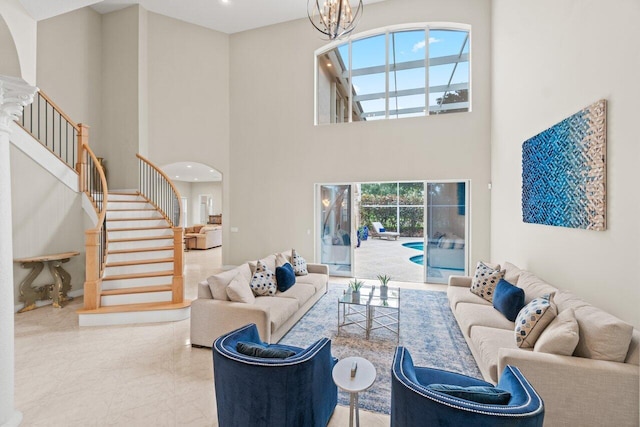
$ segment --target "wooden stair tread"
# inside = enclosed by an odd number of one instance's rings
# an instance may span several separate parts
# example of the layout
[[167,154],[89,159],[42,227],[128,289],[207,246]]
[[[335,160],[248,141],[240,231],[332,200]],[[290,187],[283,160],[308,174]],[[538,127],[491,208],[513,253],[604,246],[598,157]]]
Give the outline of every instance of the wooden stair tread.
[[157,212],[157,209],[152,208],[148,208],[128,209],[113,209],[107,208],[107,212],[129,212],[140,211],[153,212]]
[[119,191],[109,191],[108,194],[111,195],[140,195],[140,192],[138,191],[131,192]]
[[185,300],[179,303],[163,302],[144,303],[106,306],[100,307],[96,309],[80,309],[75,312],[79,314],[104,314],[128,312],[145,311],[170,310],[180,309],[190,307],[191,303],[191,300]]
[[132,231],[149,230],[162,230],[171,229],[171,227],[167,225],[163,226],[159,226],[143,227],[118,228],[111,228],[107,231],[112,232]]
[[136,260],[126,261],[107,263],[105,266],[106,268],[111,267],[118,267],[125,266],[140,265],[151,264],[164,263],[173,262],[175,258],[172,257],[168,258],[161,258],[142,260]]
[[125,221],[138,221],[159,220],[164,220],[164,217],[160,216],[158,217],[149,217],[137,218],[133,217],[127,218],[117,218],[107,219],[108,222]]
[[108,249],[107,254],[124,254],[131,253],[146,252],[163,251],[168,250],[172,250],[175,248],[172,246],[158,246],[160,247],[140,248],[131,249],[109,250]]
[[154,236],[140,237],[130,238],[114,239],[110,239],[109,238],[108,243],[132,242],[136,241],[155,240],[162,240],[173,239],[173,235],[166,235],[164,236]]
[[103,281],[121,280],[130,279],[149,278],[154,277],[173,276],[173,270],[168,270],[166,271],[148,272],[140,273],[136,273],[116,275],[103,277]]
[[101,296],[120,295],[125,295],[139,293],[165,292],[172,292],[172,285],[155,285],[153,286],[144,286],[125,288],[121,289],[103,290],[101,292]]

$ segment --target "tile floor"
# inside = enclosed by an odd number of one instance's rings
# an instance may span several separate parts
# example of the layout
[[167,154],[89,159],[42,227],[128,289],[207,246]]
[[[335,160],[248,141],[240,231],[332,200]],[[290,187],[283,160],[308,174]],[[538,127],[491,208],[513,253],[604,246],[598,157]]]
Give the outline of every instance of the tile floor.
[[[75,310],[81,307],[81,298],[77,298],[64,308],[57,310],[47,306],[25,313],[15,315],[15,390],[16,408],[24,414],[22,426],[217,426],[213,381],[211,350],[191,348],[189,340],[189,321],[139,325],[79,328]],[[185,297],[192,299],[196,297],[196,283],[221,269],[221,249],[185,252]],[[361,410],[362,425],[369,427],[388,426],[389,416]],[[349,407],[337,406],[329,426],[348,426]],[[443,286],[402,283],[403,287],[443,290]],[[331,280],[341,282],[347,279]]]

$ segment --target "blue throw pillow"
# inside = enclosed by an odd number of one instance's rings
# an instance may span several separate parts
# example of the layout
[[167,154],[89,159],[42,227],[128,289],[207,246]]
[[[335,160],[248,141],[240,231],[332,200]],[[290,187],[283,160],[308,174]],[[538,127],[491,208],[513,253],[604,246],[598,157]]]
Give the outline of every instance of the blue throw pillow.
[[386,231],[386,229],[382,227],[380,227],[379,232],[381,233]]
[[286,263],[280,267],[276,267],[276,275],[277,289],[281,292],[285,292],[295,284],[295,275],[293,267],[290,263]]
[[445,384],[431,384],[426,387],[431,390],[442,393],[462,399],[483,404],[507,405],[512,395],[507,391],[497,388],[489,386],[471,386],[467,387]]
[[515,321],[518,314],[525,304],[525,294],[523,289],[513,285],[505,280],[501,279],[494,290],[493,303],[494,308],[501,312],[508,320]]
[[256,343],[239,341],[236,345],[236,351],[242,354],[254,357],[265,358],[277,358],[282,359],[293,356],[297,353],[291,350],[271,347]]

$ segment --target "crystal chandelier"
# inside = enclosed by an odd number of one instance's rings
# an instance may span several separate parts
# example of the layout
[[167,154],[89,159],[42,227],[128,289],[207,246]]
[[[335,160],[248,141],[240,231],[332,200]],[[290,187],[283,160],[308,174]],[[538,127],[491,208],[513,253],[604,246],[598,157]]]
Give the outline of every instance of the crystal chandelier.
[[354,30],[362,14],[363,6],[363,0],[358,0],[357,8],[353,10],[348,0],[308,0],[308,16],[313,26],[330,40],[338,39],[348,34]]

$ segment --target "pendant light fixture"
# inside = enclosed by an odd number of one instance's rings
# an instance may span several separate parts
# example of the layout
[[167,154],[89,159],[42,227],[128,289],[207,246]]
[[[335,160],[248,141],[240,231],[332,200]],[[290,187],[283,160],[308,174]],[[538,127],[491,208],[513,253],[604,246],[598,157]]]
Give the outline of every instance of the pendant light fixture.
[[338,39],[351,33],[355,28],[362,14],[363,8],[363,0],[358,0],[357,5],[353,9],[348,0],[308,0],[308,17],[313,26],[330,40]]

